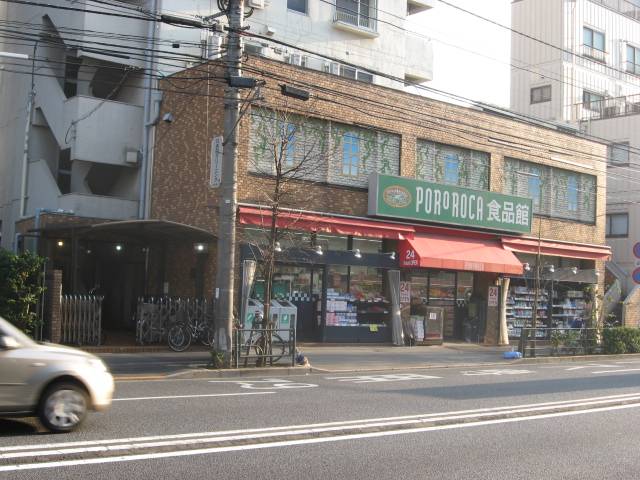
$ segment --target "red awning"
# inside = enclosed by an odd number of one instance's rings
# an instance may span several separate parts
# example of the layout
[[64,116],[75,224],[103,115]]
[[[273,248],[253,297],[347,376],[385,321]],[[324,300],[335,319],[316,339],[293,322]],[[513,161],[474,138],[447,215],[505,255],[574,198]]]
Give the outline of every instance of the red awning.
[[502,245],[509,250],[519,252],[536,254],[540,244],[541,255],[561,256],[569,258],[596,260],[609,260],[611,256],[611,248],[605,245],[586,245],[554,242],[541,240],[539,244],[538,239],[509,237],[502,237]]
[[[280,210],[278,214],[277,227],[282,229],[329,233],[341,235],[349,235],[361,237],[392,239],[400,240],[413,236],[415,229],[411,226],[364,219],[343,217],[285,210]],[[267,208],[240,206],[239,211],[239,224],[252,225],[269,228],[271,220],[271,211]]]
[[400,266],[408,268],[430,268],[488,272],[518,275],[523,274],[523,266],[513,253],[503,248],[497,240],[458,237],[439,235],[422,235],[401,242],[399,250],[400,256]]

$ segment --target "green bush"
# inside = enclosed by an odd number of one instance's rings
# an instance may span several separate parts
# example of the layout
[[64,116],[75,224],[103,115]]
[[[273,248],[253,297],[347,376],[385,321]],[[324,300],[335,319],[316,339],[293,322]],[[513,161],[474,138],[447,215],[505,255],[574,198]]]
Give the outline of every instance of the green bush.
[[43,291],[41,275],[44,262],[43,258],[28,252],[18,255],[0,248],[0,315],[7,320],[27,333],[32,333],[39,324],[39,318],[34,309]]
[[617,327],[615,328],[605,329],[603,332],[603,341],[604,353],[611,354],[640,353],[640,329],[625,327]]

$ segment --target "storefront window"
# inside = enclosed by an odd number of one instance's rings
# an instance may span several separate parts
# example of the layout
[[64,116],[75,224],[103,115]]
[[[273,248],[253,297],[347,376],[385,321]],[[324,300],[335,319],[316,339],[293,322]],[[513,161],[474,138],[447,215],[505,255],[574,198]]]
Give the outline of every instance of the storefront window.
[[379,301],[383,299],[383,291],[382,276],[379,270],[375,267],[357,266],[352,266],[350,269],[350,293],[354,300],[363,301]]
[[[304,267],[281,265],[277,265],[276,270],[273,275],[272,290],[272,299],[289,300],[310,296],[311,292],[311,269]],[[254,283],[251,295],[251,298],[264,302],[264,295],[265,285],[264,278],[257,278]]]
[[348,249],[348,237],[344,236],[316,235],[316,245],[320,245],[323,250],[338,251],[344,251]]
[[353,249],[359,249],[363,253],[378,253],[382,252],[382,241],[373,239],[353,238]]
[[431,274],[430,290],[430,294],[429,296],[431,301],[454,301],[456,297],[455,292],[455,272],[439,271],[441,272],[435,272]]
[[474,274],[471,272],[458,272],[457,283],[457,292],[456,296],[457,300],[469,300],[473,291],[473,284]]
[[429,293],[428,284],[428,274],[423,274],[410,275],[410,315],[424,317],[426,313],[426,306],[428,302]]
[[348,266],[341,266],[331,265],[327,271],[327,296],[343,296],[348,294]]

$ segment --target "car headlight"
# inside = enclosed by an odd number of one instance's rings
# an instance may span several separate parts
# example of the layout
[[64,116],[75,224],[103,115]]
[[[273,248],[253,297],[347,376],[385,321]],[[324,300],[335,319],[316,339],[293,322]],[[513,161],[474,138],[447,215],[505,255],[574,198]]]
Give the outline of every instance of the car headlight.
[[107,368],[103,361],[97,358],[88,358],[87,361],[90,367],[99,371],[103,372],[107,371]]

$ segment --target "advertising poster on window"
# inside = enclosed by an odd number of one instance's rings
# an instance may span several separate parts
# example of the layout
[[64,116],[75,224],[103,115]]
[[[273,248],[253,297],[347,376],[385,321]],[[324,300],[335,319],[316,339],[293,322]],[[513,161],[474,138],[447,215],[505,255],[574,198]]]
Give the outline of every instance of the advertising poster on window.
[[400,303],[402,304],[406,304],[410,303],[411,299],[411,283],[409,282],[405,282],[401,281],[400,284]]

